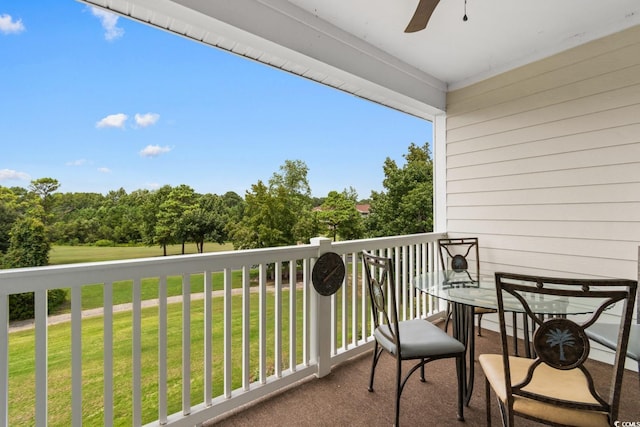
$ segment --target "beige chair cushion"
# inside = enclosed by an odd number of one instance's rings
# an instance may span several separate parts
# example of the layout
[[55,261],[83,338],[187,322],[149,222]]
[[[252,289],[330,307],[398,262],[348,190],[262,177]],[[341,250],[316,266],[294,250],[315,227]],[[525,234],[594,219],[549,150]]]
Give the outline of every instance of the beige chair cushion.
[[[554,369],[543,363],[537,368],[532,382],[524,389],[530,392],[570,401],[589,403],[598,403],[588,391],[587,379],[579,369],[565,370]],[[559,424],[588,427],[593,426],[609,426],[608,418],[606,413],[567,408],[514,395],[514,412],[531,416]],[[506,402],[506,389],[502,355],[494,354],[483,354],[479,356],[479,361],[487,379],[496,394],[501,401]],[[525,358],[509,356],[512,380],[512,384],[519,384],[526,376],[527,370],[534,360]]]

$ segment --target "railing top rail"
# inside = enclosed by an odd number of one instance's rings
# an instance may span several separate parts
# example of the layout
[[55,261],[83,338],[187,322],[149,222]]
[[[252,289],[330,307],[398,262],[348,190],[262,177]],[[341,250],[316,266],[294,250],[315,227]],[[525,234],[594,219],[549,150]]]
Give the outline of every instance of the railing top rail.
[[359,251],[418,244],[437,240],[443,233],[422,233],[410,235],[385,237],[338,242],[328,242],[328,246],[315,243],[291,246],[197,254],[96,262],[15,269],[0,270],[0,293],[9,294],[28,292],[46,289],[69,288],[88,284],[112,282],[153,277],[199,273],[206,271],[216,272],[226,269],[238,269],[245,266],[314,258],[320,255],[319,251],[327,248],[340,254],[345,254]]

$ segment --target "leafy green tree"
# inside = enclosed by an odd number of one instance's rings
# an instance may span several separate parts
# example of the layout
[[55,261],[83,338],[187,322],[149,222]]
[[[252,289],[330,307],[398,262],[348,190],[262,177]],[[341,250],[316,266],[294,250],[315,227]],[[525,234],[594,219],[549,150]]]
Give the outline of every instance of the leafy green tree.
[[171,243],[178,242],[182,243],[182,253],[185,253],[184,247],[189,235],[189,230],[181,219],[185,212],[197,208],[197,196],[194,190],[190,187],[183,184],[172,189],[166,200],[160,203],[155,233],[156,235],[156,242],[162,246],[164,255],[166,255],[166,246]]
[[404,155],[406,162],[403,167],[399,167],[394,160],[387,158],[383,166],[385,177],[383,185],[387,192],[372,192],[371,197],[370,212],[367,222],[368,233],[373,237],[428,232],[433,231],[433,166],[429,151],[428,144],[419,147],[412,143],[408,148],[408,153]]
[[314,224],[310,216],[311,206],[310,189],[307,178],[308,168],[304,162],[287,160],[280,168],[280,173],[274,173],[267,186],[261,181],[253,185],[250,191],[245,195],[245,203],[244,214],[241,220],[230,225],[230,236],[236,248],[241,249],[270,247],[296,244],[301,236],[309,235],[309,227]]
[[98,211],[104,203],[105,198],[102,194],[96,193],[56,193],[52,195],[52,212],[53,218],[49,226],[49,237],[52,242],[63,244],[73,244],[92,243],[101,238],[99,234],[99,228],[100,224],[98,215]]
[[320,222],[326,224],[329,228],[330,234],[335,242],[339,236],[345,239],[354,239],[361,238],[364,232],[363,222],[361,216],[355,206],[357,198],[345,190],[344,192],[331,191],[328,195],[318,212]]
[[207,194],[199,197],[198,205],[184,212],[180,219],[181,227],[186,233],[188,239],[195,242],[199,253],[204,252],[204,241],[211,241],[222,244],[224,242],[226,235],[225,231],[226,207],[222,198],[216,195]]
[[[5,268],[14,268],[43,266],[48,264],[50,245],[47,238],[44,224],[37,218],[25,216],[16,221],[11,230],[11,237],[9,249],[3,259]],[[24,293],[22,294],[13,294],[9,296],[9,316],[11,320],[18,320],[32,318],[34,314],[34,293]],[[49,312],[61,305],[66,298],[66,291],[62,289],[56,289],[47,291],[48,307]]]
[[18,197],[8,188],[4,187],[0,187],[0,255],[4,253],[8,250],[10,243],[10,231],[19,215],[18,206]]
[[50,248],[50,244],[46,237],[45,226],[38,218],[28,217],[22,217],[16,221],[10,232],[10,244],[4,259],[5,268],[31,267],[48,265],[48,256]]
[[43,220],[45,224],[50,223],[52,211],[52,194],[61,186],[57,179],[50,178],[41,178],[36,180],[32,180],[28,190],[38,196],[41,202],[41,205],[44,210],[44,215]]
[[141,229],[142,227],[142,235],[144,243],[150,246],[158,244],[163,247],[166,256],[166,246],[162,245],[163,238],[156,236],[158,221],[158,214],[160,210],[160,207],[168,197],[172,189],[170,185],[166,185],[149,193],[144,199],[141,210],[142,220]]
[[230,223],[235,223],[241,220],[244,213],[245,203],[244,199],[239,195],[233,191],[229,191],[222,196],[222,200],[225,207],[226,214],[225,218],[225,222]]
[[289,213],[283,210],[287,208],[285,200],[278,200],[286,197],[285,192],[281,189],[278,194],[274,194],[266,187],[262,181],[258,181],[247,194],[245,198],[245,212],[240,222],[233,227],[230,236],[236,249],[246,249],[279,246],[290,244],[290,239],[287,238],[287,232],[282,230],[288,221]]

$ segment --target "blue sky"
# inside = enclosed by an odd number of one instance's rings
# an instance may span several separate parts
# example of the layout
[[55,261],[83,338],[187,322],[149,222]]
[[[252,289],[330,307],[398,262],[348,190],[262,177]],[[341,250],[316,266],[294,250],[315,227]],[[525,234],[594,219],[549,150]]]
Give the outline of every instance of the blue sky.
[[129,191],[187,184],[200,193],[222,194],[233,190],[242,196],[259,180],[266,182],[286,160],[303,160],[309,168],[308,176],[313,196],[324,197],[330,191],[354,187],[360,198],[368,198],[371,191],[382,191],[383,163],[388,156],[402,166],[409,144],[431,142],[431,123],[269,67],[115,15],[105,14],[73,0],[2,0],[0,8],[0,187],[27,186],[31,180],[46,177],[58,179],[61,192],[105,192],[122,188]]

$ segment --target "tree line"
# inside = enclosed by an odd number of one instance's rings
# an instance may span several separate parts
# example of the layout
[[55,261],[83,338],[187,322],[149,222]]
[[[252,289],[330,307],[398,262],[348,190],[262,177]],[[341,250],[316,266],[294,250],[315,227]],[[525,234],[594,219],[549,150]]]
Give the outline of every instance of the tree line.
[[[384,163],[384,191],[372,192],[369,199],[359,200],[354,188],[331,192],[324,198],[313,198],[307,177],[308,167],[302,160],[287,160],[265,183],[261,180],[251,186],[243,197],[233,192],[222,194],[200,194],[188,185],[164,186],[155,190],[140,189],[127,193],[123,188],[106,193],[60,193],[61,184],[54,178],[42,178],[31,181],[29,188],[0,186],[0,267],[10,268],[46,265],[51,244],[70,245],[143,245],[162,247],[164,255],[168,244],[183,244],[195,244],[201,253],[205,242],[232,242],[236,249],[263,248],[309,242],[310,238],[322,235],[341,240],[415,233],[432,231],[432,162],[427,144],[420,146],[411,143],[405,156],[405,164],[401,166],[388,157]],[[357,202],[370,204],[369,214],[365,219],[356,209]]]

